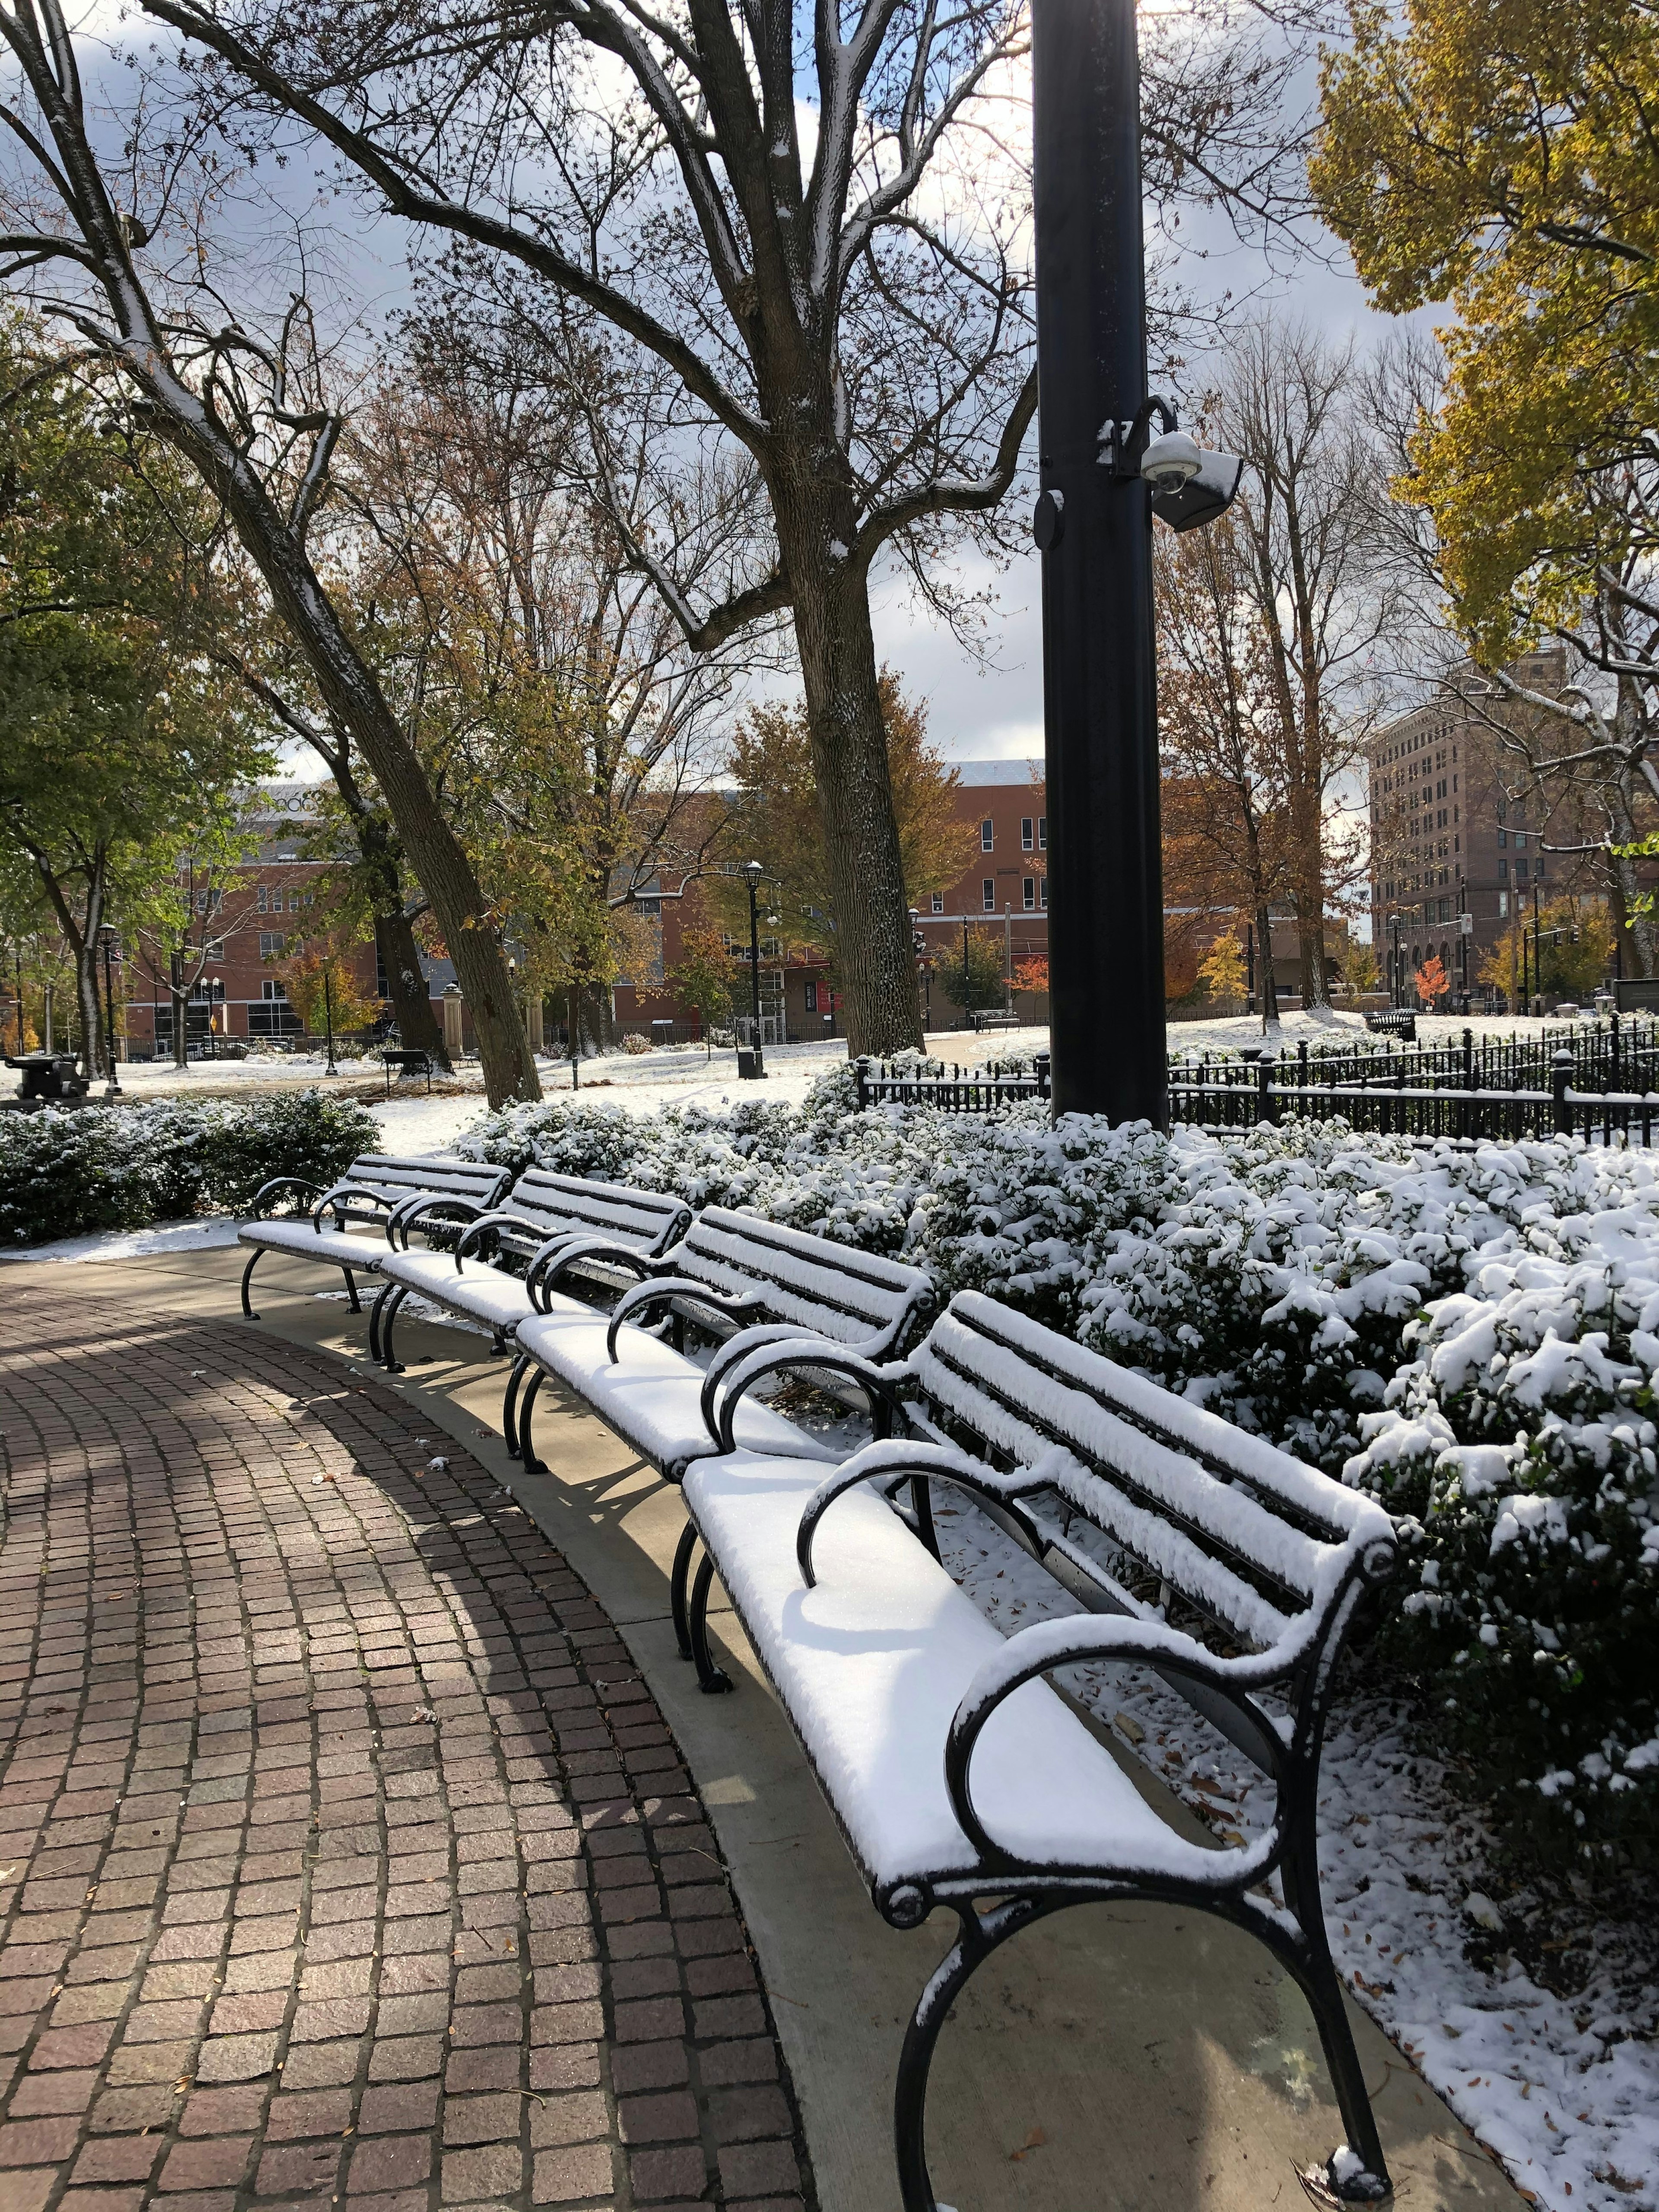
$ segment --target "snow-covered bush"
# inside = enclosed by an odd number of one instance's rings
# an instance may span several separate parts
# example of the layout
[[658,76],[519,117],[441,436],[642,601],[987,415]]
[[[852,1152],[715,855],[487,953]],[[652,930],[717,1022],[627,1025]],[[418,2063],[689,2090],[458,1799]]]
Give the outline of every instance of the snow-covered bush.
[[372,1115],[356,1103],[308,1091],[224,1103],[167,1101],[131,1108],[88,1108],[0,1115],[0,1243],[15,1247],[94,1231],[135,1228],[204,1211],[243,1211],[262,1183],[276,1176],[292,1175],[325,1183],[359,1152],[376,1148],[380,1132]]
[[1407,1562],[1383,1636],[1424,1686],[1424,1718],[1443,1747],[1468,1756],[1517,1837],[1630,1843],[1653,1833],[1659,1802],[1659,1483],[1655,1482],[1654,1375],[1659,1365],[1659,1174],[1648,1154],[1590,1148],[1577,1138],[1456,1149],[1309,1122],[1211,1136],[1069,1117],[1055,1128],[1037,1101],[992,1122],[888,1106],[857,1110],[850,1066],[820,1083],[800,1109],[747,1100],[725,1112],[674,1107],[648,1117],[575,1100],[513,1109],[489,1120],[461,1149],[515,1166],[542,1164],[732,1206],[929,1266],[944,1297],[969,1285],[1015,1304],[1381,1496],[1407,1521]]

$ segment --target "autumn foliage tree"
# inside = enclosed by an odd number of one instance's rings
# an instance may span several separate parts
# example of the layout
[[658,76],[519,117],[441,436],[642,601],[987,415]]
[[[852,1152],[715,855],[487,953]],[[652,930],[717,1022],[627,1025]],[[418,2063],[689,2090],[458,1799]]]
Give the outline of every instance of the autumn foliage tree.
[[[752,708],[738,726],[730,768],[737,792],[721,848],[738,861],[757,859],[764,868],[786,943],[827,957],[840,988],[843,938],[806,708],[804,702]],[[884,668],[878,686],[907,906],[956,881],[967,864],[973,832],[955,811],[958,778],[927,739],[926,707],[904,698],[896,673]],[[747,941],[747,901],[740,878],[712,878],[707,889],[720,916],[735,936]]]
[[[1659,151],[1651,124],[1659,88],[1659,20],[1641,0],[1579,0],[1565,9],[1517,0],[1413,0],[1401,11],[1357,6],[1347,49],[1328,57],[1322,76],[1323,130],[1310,173],[1327,220],[1347,244],[1376,303],[1395,314],[1445,302],[1443,382],[1419,409],[1396,489],[1431,516],[1438,568],[1453,616],[1500,711],[1516,705],[1553,726],[1547,774],[1574,777],[1600,817],[1601,866],[1640,973],[1655,972],[1659,948],[1621,852],[1650,827],[1659,708],[1659,464],[1651,429],[1659,411]],[[1573,681],[1557,694],[1517,684],[1505,665],[1541,637],[1570,647]]]

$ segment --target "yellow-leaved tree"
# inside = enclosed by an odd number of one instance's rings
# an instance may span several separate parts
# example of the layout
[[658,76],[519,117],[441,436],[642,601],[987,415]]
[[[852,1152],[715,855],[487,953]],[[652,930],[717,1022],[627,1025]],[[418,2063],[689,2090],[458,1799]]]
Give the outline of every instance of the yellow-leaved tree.
[[[1496,692],[1520,701],[1556,725],[1555,757],[1567,759],[1601,842],[1606,883],[1638,969],[1655,972],[1659,941],[1640,911],[1633,858],[1620,852],[1651,825],[1654,788],[1648,761],[1659,709],[1659,459],[1652,437],[1659,397],[1659,18],[1644,0],[1411,0],[1398,12],[1366,0],[1351,9],[1352,42],[1322,65],[1323,130],[1310,171],[1316,197],[1380,307],[1395,313],[1449,302],[1445,387],[1411,442],[1410,467],[1396,492],[1430,510],[1450,612]],[[1567,645],[1575,680],[1556,697],[1520,684],[1504,665],[1540,638]]]

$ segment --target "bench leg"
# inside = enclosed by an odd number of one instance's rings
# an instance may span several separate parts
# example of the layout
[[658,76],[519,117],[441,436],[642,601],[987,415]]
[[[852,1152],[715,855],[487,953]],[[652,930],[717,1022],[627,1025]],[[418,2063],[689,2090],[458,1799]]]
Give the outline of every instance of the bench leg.
[[516,1354],[505,1388],[502,1413],[503,1437],[507,1455],[516,1460],[520,1455],[520,1443],[517,1419],[518,1396],[525,1373],[530,1364],[528,1356],[520,1352]]
[[911,1480],[911,1492],[918,1537],[935,1561],[939,1561],[939,1545],[931,1501],[931,1482],[925,1474],[916,1474]]
[[527,1473],[547,1472],[544,1463],[536,1455],[532,1437],[532,1419],[535,1403],[545,1370],[536,1367],[524,1392],[520,1404],[518,1427],[521,1463]]
[[730,1678],[714,1661],[708,1641],[707,1618],[708,1600],[714,1577],[713,1561],[705,1551],[692,1585],[689,1619],[689,1630],[700,1691],[708,1695],[731,1692],[734,1686]]
[[396,1286],[390,1281],[382,1285],[371,1307],[369,1318],[368,1338],[370,1356],[377,1364],[381,1361],[380,1328],[383,1311]]
[[382,1366],[388,1374],[400,1374],[405,1370],[402,1364],[397,1361],[393,1348],[393,1331],[397,1315],[408,1292],[403,1285],[393,1285],[382,1316],[380,1334]]
[[691,1561],[699,1538],[695,1524],[688,1518],[677,1547],[671,1580],[671,1609],[678,1655],[682,1660],[690,1662],[693,1656],[689,1626],[688,1589]]
[[349,1295],[349,1310],[353,1315],[361,1313],[362,1310],[358,1291],[352,1269],[347,1266],[342,1268]]
[[936,2200],[927,2172],[925,2149],[925,2106],[928,2075],[939,2034],[957,1996],[975,1972],[1000,1944],[1034,1920],[1045,1916],[1045,1907],[1036,1900],[1015,1898],[981,1915],[970,1905],[958,1908],[962,1934],[927,1984],[906,2031],[895,2087],[896,2149],[903,2212],[952,2212]]
[[1394,2194],[1362,2068],[1353,2040],[1340,1982],[1326,1936],[1317,1878],[1316,1846],[1310,1834],[1294,1840],[1280,1868],[1285,1901],[1301,1926],[1301,1942],[1288,1938],[1274,1950],[1303,1990],[1314,2017],[1345,2126],[1345,2146],[1358,2160],[1358,2171],[1339,2177],[1328,2164],[1301,2175],[1304,2190],[1316,2203],[1331,2205],[1387,2203]]
[[249,1292],[250,1283],[254,1269],[264,1253],[263,1247],[253,1250],[243,1272],[240,1290],[241,1309],[245,1317],[255,1320],[260,1316],[252,1309]]

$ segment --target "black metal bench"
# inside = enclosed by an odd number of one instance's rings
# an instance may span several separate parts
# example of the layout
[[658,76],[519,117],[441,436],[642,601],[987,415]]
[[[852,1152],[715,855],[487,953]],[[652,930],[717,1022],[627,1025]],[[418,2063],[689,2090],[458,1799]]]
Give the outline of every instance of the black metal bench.
[[426,1048],[384,1048],[380,1054],[385,1071],[386,1094],[391,1095],[392,1070],[396,1068],[400,1077],[406,1075],[424,1075],[428,1096],[432,1087],[433,1063]]
[[[384,1284],[370,1315],[370,1352],[392,1373],[404,1371],[395,1358],[393,1337],[397,1313],[411,1294],[489,1327],[498,1352],[522,1321],[536,1314],[535,1291],[546,1268],[569,1252],[573,1266],[564,1273],[591,1293],[614,1297],[638,1280],[634,1269],[607,1260],[605,1249],[616,1244],[648,1261],[686,1233],[692,1209],[678,1197],[532,1168],[494,1205],[485,1206],[449,1195],[435,1195],[399,1211],[391,1249],[379,1263]],[[408,1249],[410,1232],[439,1222],[465,1223],[452,1251]],[[504,1417],[508,1450],[518,1449],[510,1396]],[[523,1274],[508,1272],[502,1261],[522,1264]],[[494,1253],[494,1264],[474,1254]]]
[[1364,1018],[1370,1033],[1391,1035],[1402,1042],[1415,1043],[1417,1036],[1415,1011],[1405,1009],[1389,1009],[1366,1012]]
[[[513,1400],[521,1376],[529,1376],[516,1425],[516,1444],[527,1470],[541,1470],[532,1437],[533,1407],[544,1378],[551,1377],[581,1400],[665,1478],[678,1483],[695,1458],[731,1445],[819,1462],[836,1456],[780,1414],[749,1396],[721,1425],[723,1378],[736,1364],[775,1344],[811,1339],[820,1356],[793,1364],[809,1381],[866,1402],[862,1376],[902,1347],[936,1303],[932,1279],[925,1271],[733,1210],[710,1207],[697,1217],[683,1240],[654,1261],[596,1240],[576,1240],[541,1271],[534,1290],[542,1314],[520,1324],[503,1424],[511,1446],[515,1440]],[[602,1258],[644,1277],[606,1318],[557,1295],[563,1275]],[[671,1590],[681,1655],[696,1659],[705,1688],[726,1686],[690,1641],[687,1589],[695,1534],[689,1525],[675,1561]],[[684,1356],[687,1325],[722,1340],[705,1368]],[[875,1403],[878,1432],[885,1417],[885,1400]]]
[[[682,1486],[703,1551],[687,1624],[700,1669],[709,1665],[706,1612],[711,1574],[718,1573],[885,1918],[906,1929],[941,1905],[957,1914],[960,1939],[918,2002],[897,2070],[895,2126],[904,2212],[936,2212],[924,2151],[924,2099],[933,2047],[951,2002],[998,1946],[1036,1920],[1088,1899],[1153,1899],[1212,1913],[1255,1935],[1301,1987],[1315,2014],[1348,2142],[1304,2181],[1316,2199],[1380,2203],[1390,2186],[1323,1924],[1315,1837],[1320,1750],[1336,1659],[1358,1612],[1396,1561],[1394,1525],[1379,1506],[1221,1419],[977,1293],[961,1293],[908,1361],[883,1370],[842,1358],[906,1432],[872,1443],[826,1476],[793,1461],[732,1448],[748,1391],[764,1377],[823,1357],[811,1342],[762,1346],[726,1373],[719,1413],[724,1452],[691,1463]],[[1073,1706],[1041,1678],[1083,1662],[1148,1667],[1260,1766],[1277,1791],[1272,1826],[1249,1844],[1209,1849],[1176,1833]],[[1078,1609],[1002,1637],[939,1564],[932,1500],[939,1484],[963,1492],[1047,1569]],[[1283,1909],[1261,1894],[1276,1872]]]
[[[355,1275],[375,1273],[392,1249],[388,1232],[400,1207],[439,1197],[487,1207],[495,1202],[511,1180],[510,1170],[498,1166],[440,1156],[403,1158],[367,1154],[356,1158],[338,1182],[327,1188],[298,1177],[276,1177],[262,1187],[253,1200],[254,1218],[239,1226],[238,1241],[252,1253],[240,1281],[243,1315],[256,1319],[248,1292],[255,1266],[269,1250],[342,1268],[353,1313],[361,1310]],[[287,1194],[314,1200],[301,1218],[260,1218],[265,1207]],[[375,1236],[353,1236],[352,1225],[374,1230]]]

